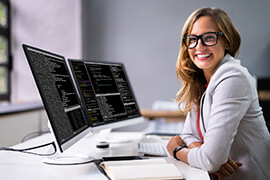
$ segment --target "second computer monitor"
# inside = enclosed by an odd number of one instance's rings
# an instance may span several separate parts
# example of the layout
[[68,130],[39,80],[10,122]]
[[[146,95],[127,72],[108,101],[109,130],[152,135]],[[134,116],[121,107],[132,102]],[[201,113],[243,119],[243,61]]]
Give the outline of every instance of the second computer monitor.
[[113,128],[130,125],[143,121],[143,119],[140,114],[139,108],[134,95],[123,65],[124,64],[118,63],[102,62],[98,62],[86,60],[80,60],[68,59],[69,63],[74,79],[76,83],[77,89],[80,94],[82,100],[85,105],[89,117],[91,122],[92,130],[94,131],[107,128]]

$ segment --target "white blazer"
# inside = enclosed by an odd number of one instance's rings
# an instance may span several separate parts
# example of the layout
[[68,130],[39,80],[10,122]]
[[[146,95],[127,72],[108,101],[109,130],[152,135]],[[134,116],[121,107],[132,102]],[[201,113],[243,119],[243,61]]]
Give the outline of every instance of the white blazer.
[[[241,179],[250,180],[258,179],[263,180],[270,180],[270,137],[258,99],[257,92],[254,81],[247,69],[240,65],[240,61],[227,54],[218,66],[210,81],[206,90],[201,99],[201,105],[200,128],[204,139],[204,143],[201,147],[192,149],[188,154],[188,161],[190,166],[199,168],[210,172],[214,172],[218,170],[222,164],[226,163],[228,156],[234,160],[243,163],[243,166],[239,168],[237,172],[230,177],[224,179],[237,180]],[[200,141],[196,124],[198,107],[193,107],[187,116],[182,134],[182,138],[187,145]]]

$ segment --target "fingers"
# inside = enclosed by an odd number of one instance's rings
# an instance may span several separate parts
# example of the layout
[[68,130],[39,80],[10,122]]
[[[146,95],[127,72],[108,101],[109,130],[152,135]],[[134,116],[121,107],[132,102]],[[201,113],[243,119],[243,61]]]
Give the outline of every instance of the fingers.
[[225,177],[229,177],[230,176],[237,171],[238,167],[242,166],[242,163],[233,161],[231,158],[228,158],[228,161],[222,165],[220,169],[216,172],[213,174],[215,174],[219,177],[221,178]]
[[217,171],[214,173],[214,174],[220,178],[224,178],[225,176],[219,171],[221,170]]
[[223,175],[227,177],[228,177],[232,174],[236,172],[237,171],[233,168],[235,167],[233,167],[227,163],[225,163],[221,168],[220,170]]
[[219,170],[213,174],[217,175],[220,179],[221,178],[228,177],[232,175],[234,173],[230,173],[225,167],[221,167],[220,170]]
[[243,165],[241,162],[239,162],[232,160],[229,156],[227,163],[228,163],[236,170]]
[[240,167],[243,165],[241,162],[235,162],[239,168]]
[[226,166],[230,166],[236,171],[238,168],[238,166],[236,162],[234,161],[229,157],[227,163],[224,163],[228,165]]

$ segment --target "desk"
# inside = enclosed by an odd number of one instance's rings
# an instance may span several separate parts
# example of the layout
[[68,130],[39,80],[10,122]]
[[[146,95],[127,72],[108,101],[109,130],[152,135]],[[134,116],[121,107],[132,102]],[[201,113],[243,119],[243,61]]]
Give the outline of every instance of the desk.
[[[47,165],[42,163],[42,157],[16,152],[0,151],[0,175],[1,179],[15,180],[20,179],[37,180],[50,180],[54,179],[61,180],[88,180],[92,179],[103,180],[108,180],[105,176],[101,174],[94,163],[90,163],[86,164],[69,166]],[[106,156],[124,156],[137,155],[137,143],[143,135],[142,133],[112,132],[109,136],[121,136],[130,138],[134,141],[128,143],[110,144],[110,148],[104,149],[100,149],[96,148],[94,139],[96,138],[97,134],[89,134],[65,152],[66,153],[76,154],[80,153],[90,155],[96,158],[100,158]],[[187,180],[196,180],[198,179],[203,180],[209,179],[207,172],[191,167],[182,162],[177,161],[170,156],[165,159],[169,162],[176,164],[176,165]],[[52,141],[52,138],[50,134],[46,134],[14,146],[14,148],[25,148],[47,143]],[[35,151],[37,152],[44,153],[49,151],[50,147],[46,147]],[[162,143],[166,144],[166,139]]]

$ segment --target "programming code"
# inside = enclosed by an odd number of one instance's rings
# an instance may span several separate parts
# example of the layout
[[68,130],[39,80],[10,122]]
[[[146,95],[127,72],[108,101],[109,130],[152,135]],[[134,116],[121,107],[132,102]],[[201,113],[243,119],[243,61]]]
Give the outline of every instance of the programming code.
[[28,57],[32,71],[33,73],[42,97],[44,104],[49,111],[48,116],[54,120],[50,123],[53,123],[55,129],[56,126],[57,135],[61,138],[57,140],[62,143],[68,140],[78,133],[87,128],[87,123],[84,116],[82,108],[79,102],[73,85],[72,84],[64,58],[41,51],[36,50],[28,47]]
[[88,114],[92,123],[92,126],[96,126],[101,124],[108,123],[114,121],[118,121],[129,118],[139,116],[139,112],[132,92],[131,91],[128,81],[123,69],[122,65],[114,64],[98,63],[94,63],[78,61],[71,61],[72,68],[83,100],[84,101],[88,111]]
[[83,99],[83,101],[88,112],[89,117],[92,124],[103,124],[104,120],[101,114],[101,113],[96,97],[92,84],[88,75],[87,71],[83,62],[76,61],[72,61],[72,65],[74,76],[75,74],[75,79],[77,82],[78,86],[80,90],[80,93]]
[[123,66],[118,66],[114,65],[116,66],[111,66],[112,73],[116,83],[119,91],[121,95],[123,102],[125,106],[126,111],[128,115],[129,116],[138,115],[138,109],[135,102],[135,99],[131,90],[131,88],[129,84],[123,68]]

